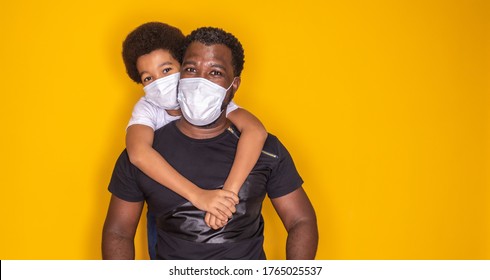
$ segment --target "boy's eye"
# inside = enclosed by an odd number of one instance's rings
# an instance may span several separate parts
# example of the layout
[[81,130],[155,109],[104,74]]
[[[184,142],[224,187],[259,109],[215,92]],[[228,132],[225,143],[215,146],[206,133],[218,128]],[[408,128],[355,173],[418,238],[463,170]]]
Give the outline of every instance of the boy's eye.
[[151,81],[151,77],[148,76],[148,77],[143,78],[143,82],[145,82],[143,83]]
[[166,68],[161,71],[166,74],[167,73],[171,71],[173,69],[171,68]]

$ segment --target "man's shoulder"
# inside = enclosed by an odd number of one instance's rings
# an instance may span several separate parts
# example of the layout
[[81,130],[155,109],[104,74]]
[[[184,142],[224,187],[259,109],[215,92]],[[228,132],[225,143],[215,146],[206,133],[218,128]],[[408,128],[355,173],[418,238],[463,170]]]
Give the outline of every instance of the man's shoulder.
[[277,136],[276,136],[273,134],[269,132],[268,133],[268,137],[267,135],[266,143],[270,142],[272,143],[276,143],[280,142],[280,141]]
[[128,170],[134,167],[134,166],[130,161],[128,153],[126,148],[124,149],[123,149],[116,161],[116,167],[122,168],[124,169],[128,169]]
[[276,135],[269,133],[268,132],[268,136],[264,144],[264,146],[262,152],[262,156],[265,156],[278,160],[284,157],[285,156],[290,157],[290,155],[288,151],[281,141]]
[[278,150],[281,145],[282,147],[282,144],[278,137],[273,134],[269,133],[264,144],[264,149],[271,150],[271,151],[276,150]]
[[[268,131],[268,135],[264,144],[262,152],[262,156],[266,156],[270,158],[272,158],[279,159],[280,155],[284,153],[284,151],[288,152],[277,136],[269,132]],[[240,133],[236,127],[232,124],[228,130],[230,132],[238,139],[240,138]]]

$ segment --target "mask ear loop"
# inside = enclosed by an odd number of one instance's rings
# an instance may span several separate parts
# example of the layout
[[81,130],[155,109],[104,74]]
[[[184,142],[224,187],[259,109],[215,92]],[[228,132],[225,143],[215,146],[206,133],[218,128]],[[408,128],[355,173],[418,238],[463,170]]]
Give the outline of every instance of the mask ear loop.
[[[222,105],[221,110],[222,113],[225,109],[226,110],[227,107],[232,100],[234,98],[230,98],[230,99],[227,103]],[[227,87],[226,92],[231,88],[235,81],[237,77],[235,76],[232,82],[228,88]],[[233,94],[234,96],[234,93]]]
[[237,77],[235,76],[232,82],[228,88],[225,90],[227,91],[231,88],[235,81]]

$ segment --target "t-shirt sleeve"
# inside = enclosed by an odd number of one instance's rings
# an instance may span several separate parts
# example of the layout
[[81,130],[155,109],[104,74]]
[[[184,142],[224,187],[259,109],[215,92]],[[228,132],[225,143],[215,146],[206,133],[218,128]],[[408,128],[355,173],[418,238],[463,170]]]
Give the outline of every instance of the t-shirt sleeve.
[[144,200],[144,195],[138,186],[136,179],[137,168],[130,163],[128,155],[125,149],[121,154],[116,162],[110,182],[108,188],[111,193],[121,199],[126,201],[133,202],[138,202]]
[[228,104],[226,111],[226,116],[228,116],[228,114],[239,108],[240,108],[237,104],[232,101]]
[[276,153],[277,159],[276,163],[272,168],[270,177],[267,184],[267,190],[269,198],[277,198],[288,194],[292,192],[303,185],[303,181],[296,168],[292,158],[288,151],[284,146],[278,139],[274,137],[276,142]]
[[143,96],[134,106],[131,118],[127,126],[128,127],[135,124],[145,125],[150,127],[154,130],[158,129],[157,118],[158,120],[158,115],[157,108],[147,101]]

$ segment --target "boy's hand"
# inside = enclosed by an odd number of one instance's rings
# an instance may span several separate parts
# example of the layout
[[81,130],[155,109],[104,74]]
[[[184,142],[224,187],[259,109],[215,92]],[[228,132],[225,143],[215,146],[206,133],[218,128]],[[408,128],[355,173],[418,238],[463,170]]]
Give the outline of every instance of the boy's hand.
[[219,219],[211,213],[207,212],[205,216],[205,221],[208,226],[213,229],[216,230],[226,225],[228,220],[223,220]]
[[196,198],[191,201],[195,207],[201,210],[208,212],[214,216],[219,220],[223,221],[227,221],[236,211],[235,205],[238,203],[238,196],[233,192],[221,189],[214,190],[203,190],[197,194]]
[[[205,219],[205,223],[211,228],[215,230],[217,230],[223,227],[227,224],[229,219],[228,218],[225,220],[220,219],[214,215],[209,212],[206,212]],[[235,210],[234,212],[236,212]]]

